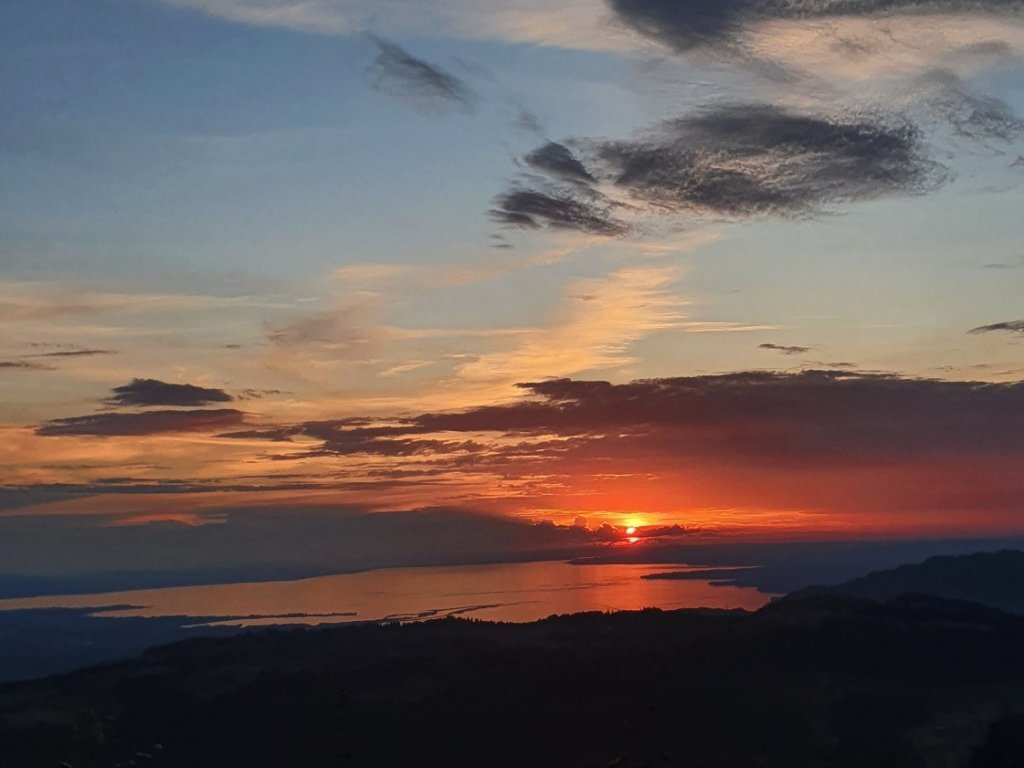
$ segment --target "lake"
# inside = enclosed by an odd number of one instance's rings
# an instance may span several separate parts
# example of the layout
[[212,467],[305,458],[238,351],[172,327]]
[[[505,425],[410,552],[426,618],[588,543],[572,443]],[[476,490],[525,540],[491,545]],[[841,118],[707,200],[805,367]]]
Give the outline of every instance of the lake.
[[707,580],[644,580],[643,575],[660,571],[700,570],[701,566],[634,564],[573,565],[562,561],[538,562],[386,569],[297,580],[136,590],[95,594],[0,600],[0,610],[49,607],[116,609],[103,611],[102,616],[174,616],[197,617],[197,622],[249,625],[337,623],[347,621],[413,620],[456,615],[497,621],[526,622],[552,615],[588,611],[636,610],[647,607],[667,609],[685,608],[758,609],[771,597],[752,588],[713,584]]

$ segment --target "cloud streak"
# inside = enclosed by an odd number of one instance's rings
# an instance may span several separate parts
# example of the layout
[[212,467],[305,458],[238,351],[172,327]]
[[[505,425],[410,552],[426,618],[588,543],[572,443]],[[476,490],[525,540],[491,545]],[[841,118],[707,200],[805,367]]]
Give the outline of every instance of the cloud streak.
[[33,354],[31,357],[45,358],[70,358],[89,357],[116,354],[115,350],[101,349],[71,349],[69,350],[61,350],[50,352]]

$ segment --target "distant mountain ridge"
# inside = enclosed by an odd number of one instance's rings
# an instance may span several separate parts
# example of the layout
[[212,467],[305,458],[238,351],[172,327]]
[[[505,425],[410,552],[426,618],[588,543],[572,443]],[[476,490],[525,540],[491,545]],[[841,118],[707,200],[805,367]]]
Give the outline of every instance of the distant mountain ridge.
[[891,569],[872,572],[862,577],[836,585],[826,586],[812,586],[790,593],[784,600],[801,599],[816,595],[840,595],[884,602],[906,595],[927,595],[952,600],[972,602],[1017,614],[1024,614],[1024,552],[1016,550],[1001,550],[995,552],[950,556],[934,556],[920,563],[904,565]]

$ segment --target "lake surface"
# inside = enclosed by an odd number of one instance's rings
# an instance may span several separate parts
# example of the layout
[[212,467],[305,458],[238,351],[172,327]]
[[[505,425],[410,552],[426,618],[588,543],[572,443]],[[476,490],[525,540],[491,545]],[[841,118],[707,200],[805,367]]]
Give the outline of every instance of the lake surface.
[[97,594],[0,600],[0,610],[47,607],[90,608],[123,607],[102,612],[102,616],[197,616],[197,623],[253,624],[315,624],[348,621],[412,620],[455,615],[498,621],[527,622],[557,614],[591,611],[635,610],[651,606],[666,609],[703,607],[757,609],[771,598],[751,587],[717,586],[706,580],[644,580],[642,575],[662,571],[698,570],[700,566],[633,564],[571,565],[562,561],[436,567],[383,569],[299,580],[138,590]]

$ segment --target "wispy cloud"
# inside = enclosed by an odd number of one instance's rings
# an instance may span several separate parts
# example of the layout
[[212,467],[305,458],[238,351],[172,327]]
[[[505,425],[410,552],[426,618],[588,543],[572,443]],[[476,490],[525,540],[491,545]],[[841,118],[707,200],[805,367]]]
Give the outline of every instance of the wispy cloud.
[[676,327],[684,318],[682,310],[686,302],[669,289],[680,273],[673,267],[623,268],[607,277],[580,281],[568,288],[567,295],[590,295],[589,301],[568,300],[553,323],[520,336],[512,349],[482,354],[475,359],[457,367],[455,376],[464,381],[510,385],[523,378],[524,371],[536,375],[566,375],[584,370],[623,366],[631,361],[629,350],[632,344],[658,331]]
[[170,4],[197,9],[232,21],[261,26],[276,26],[323,34],[341,35],[371,29],[387,28],[423,37],[455,33],[469,38],[504,41],[585,50],[627,50],[636,45],[624,31],[611,28],[608,22],[611,16],[603,0],[564,0],[558,4],[539,3],[534,0],[504,0],[500,3],[483,0],[447,0],[442,3],[427,3],[416,0],[397,0],[384,4],[376,0],[205,0],[163,0]]
[[415,360],[396,365],[381,371],[377,375],[380,377],[392,377],[433,365],[433,361],[427,360]]
[[1006,332],[1016,334],[1024,334],[1024,320],[1010,321],[1000,322],[979,326],[971,329],[967,332],[974,335],[995,332]]
[[173,294],[145,292],[110,292],[94,291],[85,287],[53,281],[22,282],[16,281],[0,281],[0,288],[4,295],[0,302],[0,322],[20,322],[78,316],[88,316],[110,314],[142,314],[162,311],[256,307],[266,304],[251,297],[224,297],[196,294]]
[[378,55],[368,73],[374,88],[400,100],[421,112],[443,111],[454,107],[465,110],[473,109],[478,97],[475,92],[460,78],[432,64],[413,56],[395,43],[376,37],[372,37],[378,49]]

